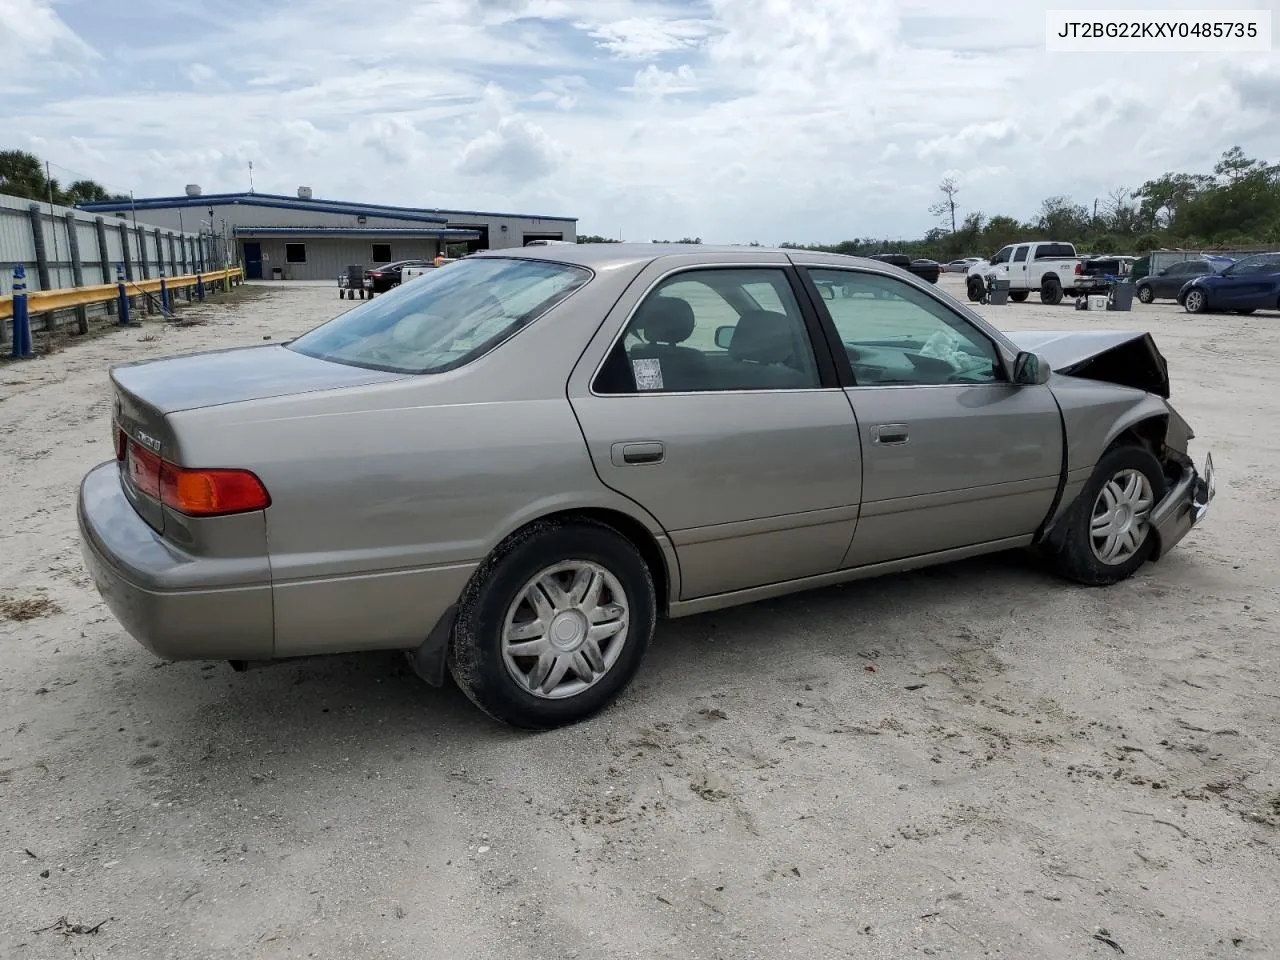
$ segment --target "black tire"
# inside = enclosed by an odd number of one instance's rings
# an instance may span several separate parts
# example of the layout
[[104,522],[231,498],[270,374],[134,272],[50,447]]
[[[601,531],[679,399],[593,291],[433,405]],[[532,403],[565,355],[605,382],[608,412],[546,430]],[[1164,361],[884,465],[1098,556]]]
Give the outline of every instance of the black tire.
[[1137,297],[1140,302],[1144,304],[1151,304],[1155,298],[1153,290],[1149,285],[1139,286],[1137,293]]
[[1026,301],[1029,296],[1029,291],[1011,291],[1009,294],[1009,300],[1016,303],[1021,303]]
[[1193,288],[1184,295],[1183,302],[1184,309],[1189,313],[1196,314],[1202,314],[1208,312],[1208,299],[1206,294],[1201,290],[1197,288]]
[[[585,519],[570,522],[538,521],[505,540],[483,564],[463,592],[449,649],[448,667],[458,685],[475,704],[496,720],[521,729],[544,730],[579,722],[605,708],[630,682],[639,668],[656,623],[656,594],[652,576],[642,556],[629,541],[607,525]],[[558,700],[536,696],[512,676],[503,657],[503,630],[507,612],[531,579],[541,571],[562,561],[587,561],[605,568],[620,583],[628,608],[627,624],[619,657],[594,684],[576,694]]]
[[985,285],[980,278],[972,277],[967,280],[967,292],[968,300],[972,302],[981,302],[985,293]]
[[1095,507],[1104,487],[1114,478],[1127,471],[1136,470],[1144,475],[1151,487],[1153,508],[1165,494],[1167,482],[1156,458],[1144,447],[1132,444],[1112,446],[1099,461],[1091,478],[1056,526],[1045,547],[1045,552],[1058,573],[1066,578],[1088,586],[1103,586],[1116,583],[1129,577],[1150,557],[1156,541],[1148,526],[1144,533],[1144,538],[1132,555],[1118,563],[1106,563],[1097,556],[1092,543],[1091,528]]
[[1049,276],[1042,281],[1042,285],[1040,289],[1040,299],[1042,303],[1049,305],[1058,305],[1062,301],[1064,294],[1060,281],[1055,276]]

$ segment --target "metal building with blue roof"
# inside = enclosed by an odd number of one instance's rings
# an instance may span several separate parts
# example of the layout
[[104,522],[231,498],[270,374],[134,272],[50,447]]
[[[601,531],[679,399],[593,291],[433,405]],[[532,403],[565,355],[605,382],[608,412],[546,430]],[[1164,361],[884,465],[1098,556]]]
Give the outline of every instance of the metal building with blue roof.
[[230,262],[243,261],[247,279],[330,280],[344,271],[348,265],[373,265],[409,259],[428,260],[462,246],[468,251],[520,247],[534,240],[576,240],[576,217],[405,207],[314,198],[309,187],[300,187],[295,196],[251,192],[204,194],[198,185],[189,185],[184,195],[126,200],[85,202],[78,208],[94,213],[133,217],[158,226],[207,234],[214,249]]

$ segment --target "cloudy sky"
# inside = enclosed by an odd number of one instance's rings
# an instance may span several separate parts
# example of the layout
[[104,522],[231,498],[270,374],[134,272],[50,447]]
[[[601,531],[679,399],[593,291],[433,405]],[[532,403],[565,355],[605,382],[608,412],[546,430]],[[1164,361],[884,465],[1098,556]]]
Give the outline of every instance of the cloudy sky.
[[[944,175],[958,178],[960,209],[1030,216],[1047,195],[1068,194],[1085,203],[1168,170],[1207,171],[1227,146],[1280,162],[1280,42],[1268,54],[1047,54],[1044,9],[1102,7],[1096,0],[484,0],[0,0],[0,147],[24,147],[51,161],[63,182],[85,175],[137,196],[176,194],[193,181],[209,192],[247,189],[250,159],[257,191],[287,193],[309,184],[319,197],[433,207],[503,210],[578,216],[580,231],[641,240],[695,235],[717,242],[833,241],[855,236],[911,237],[935,225],[927,210]],[[1106,8],[1206,8],[1215,4],[1128,0]],[[1280,23],[1280,0],[1230,0],[1229,7],[1266,9]]]

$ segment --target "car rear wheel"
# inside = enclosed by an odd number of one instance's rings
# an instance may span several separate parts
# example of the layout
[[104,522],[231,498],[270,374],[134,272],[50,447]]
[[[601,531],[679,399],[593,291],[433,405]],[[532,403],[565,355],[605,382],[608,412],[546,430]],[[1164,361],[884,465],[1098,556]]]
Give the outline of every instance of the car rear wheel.
[[1146,448],[1135,445],[1123,445],[1110,449],[1098,463],[1088,483],[1060,521],[1060,535],[1051,537],[1050,556],[1060,575],[1086,585],[1097,586],[1113,584],[1129,577],[1149,558],[1155,543],[1150,524],[1150,513],[1166,493],[1166,481],[1158,461]]
[[1040,290],[1040,296],[1041,302],[1050,305],[1056,305],[1062,302],[1063,296],[1063,289],[1059,280],[1055,277],[1050,276],[1043,281]]
[[967,284],[967,295],[970,302],[981,302],[985,293],[985,285],[980,278],[973,277],[968,279]]
[[582,721],[607,705],[634,678],[653,632],[656,616],[656,594],[650,570],[634,546],[610,527],[589,521],[565,523],[544,520],[522,530],[500,546],[468,585],[461,600],[449,654],[449,669],[460,687],[476,705],[498,720],[523,729],[548,729]]
[[1202,291],[1198,289],[1192,289],[1185,294],[1184,301],[1184,308],[1189,313],[1198,314],[1206,312],[1208,308],[1208,303],[1206,294]]
[[1149,286],[1140,286],[1137,291],[1137,296],[1140,302],[1146,304],[1152,303],[1154,299],[1154,294],[1152,288]]
[[1021,303],[1026,301],[1029,296],[1029,291],[1014,291],[1009,293],[1009,300],[1016,303]]

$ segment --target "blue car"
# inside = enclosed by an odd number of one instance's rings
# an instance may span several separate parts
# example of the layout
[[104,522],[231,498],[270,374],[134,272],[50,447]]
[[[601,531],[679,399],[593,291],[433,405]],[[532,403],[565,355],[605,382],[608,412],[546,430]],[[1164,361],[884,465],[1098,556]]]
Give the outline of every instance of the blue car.
[[1280,253],[1265,253],[1244,258],[1217,273],[1196,277],[1185,284],[1178,293],[1177,300],[1190,313],[1202,313],[1210,311],[1232,311],[1246,315],[1258,309],[1280,309]]

